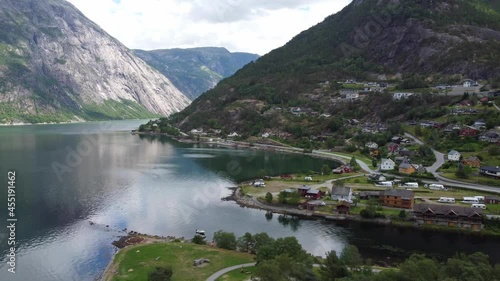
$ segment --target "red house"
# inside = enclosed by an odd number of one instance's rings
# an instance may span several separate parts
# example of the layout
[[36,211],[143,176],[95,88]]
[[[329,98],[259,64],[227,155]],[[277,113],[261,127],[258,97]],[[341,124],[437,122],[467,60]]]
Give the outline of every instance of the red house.
[[305,197],[308,198],[315,200],[316,200],[320,199],[323,195],[323,193],[319,190],[313,189],[309,189],[306,193]]
[[473,128],[466,128],[461,130],[459,135],[462,137],[475,136],[477,136],[479,133],[479,131]]
[[303,186],[298,188],[298,191],[301,197],[305,197],[307,193],[310,189],[311,188],[304,185]]

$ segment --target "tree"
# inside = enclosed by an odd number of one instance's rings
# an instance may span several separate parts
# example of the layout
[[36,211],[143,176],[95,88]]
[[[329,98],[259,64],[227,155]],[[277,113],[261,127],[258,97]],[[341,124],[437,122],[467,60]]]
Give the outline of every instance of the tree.
[[399,214],[399,218],[405,219],[407,216],[407,214],[405,210],[401,210]]
[[252,236],[255,242],[253,249],[252,250],[253,255],[254,254],[256,254],[262,246],[268,245],[274,242],[274,239],[264,232],[260,233],[258,233]]
[[225,232],[221,230],[220,230],[214,233],[214,241],[217,247],[230,250],[236,250],[237,242],[234,233]]
[[356,160],[357,159],[353,156],[350,161],[350,166],[354,168],[354,166],[355,168],[357,164]]
[[347,277],[349,273],[347,268],[339,259],[335,251],[328,252],[323,264],[321,264],[320,271],[321,281],[333,281],[340,278]]
[[156,267],[154,270],[148,273],[148,281],[170,281],[172,276],[173,272],[171,267]]
[[251,233],[247,232],[241,237],[237,239],[237,247],[239,251],[246,252],[252,252],[256,243],[254,238]]
[[327,175],[331,174],[331,168],[326,164],[322,166],[321,171],[322,175]]
[[199,235],[195,235],[192,240],[192,243],[197,244],[203,245],[206,244],[205,238]]
[[273,195],[269,192],[267,192],[265,196],[265,199],[267,203],[272,203],[273,199]]
[[373,159],[372,161],[372,165],[375,169],[376,167],[377,169],[378,163],[377,159]]
[[287,255],[285,254],[281,254],[272,259],[263,262],[257,265],[257,269],[254,276],[258,278],[258,280],[263,281],[279,281],[298,280],[311,281],[315,280],[311,269],[311,265],[295,260]]
[[309,265],[312,265],[311,256],[303,249],[301,245],[295,237],[286,237],[284,238],[279,238],[270,243],[260,246],[258,250],[257,249],[256,261],[258,264],[264,261],[273,259],[278,256],[285,254],[289,257],[298,262],[304,262]]
[[353,245],[349,245],[344,248],[339,258],[340,262],[341,262],[352,270],[356,271],[360,269],[363,264],[363,260],[361,256],[357,247]]
[[287,203],[288,193],[284,191],[281,191],[278,195],[278,202],[282,204],[286,204]]
[[301,198],[300,194],[297,192],[294,192],[290,193],[287,199],[287,203],[291,205],[296,205],[300,202]]

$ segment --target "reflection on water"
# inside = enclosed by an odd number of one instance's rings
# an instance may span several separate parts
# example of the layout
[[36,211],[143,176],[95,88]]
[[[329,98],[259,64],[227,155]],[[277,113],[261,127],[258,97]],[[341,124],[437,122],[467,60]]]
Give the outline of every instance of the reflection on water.
[[[123,121],[117,122],[0,128],[0,175],[6,175],[9,169],[17,172],[17,194],[19,227],[17,231],[18,253],[17,275],[7,275],[5,257],[7,249],[5,228],[0,228],[0,280],[38,280],[43,281],[92,280],[99,275],[115,252],[111,242],[128,230],[159,235],[193,237],[195,229],[205,229],[210,240],[212,233],[220,229],[233,232],[239,237],[246,232],[266,232],[275,237],[294,235],[313,255],[323,255],[330,250],[341,251],[346,243],[353,243],[359,246],[363,254],[383,258],[394,249],[404,249],[403,254],[418,248],[425,252],[447,255],[456,248],[465,251],[483,250],[498,257],[495,241],[487,240],[480,242],[459,236],[435,234],[428,235],[417,231],[396,230],[392,228],[350,223],[340,225],[311,220],[304,220],[241,207],[232,202],[220,201],[231,193],[227,187],[235,186],[237,181],[253,178],[261,168],[272,174],[281,174],[301,171],[320,170],[323,164],[334,166],[333,162],[295,155],[258,151],[213,148],[196,145],[180,144],[165,138],[139,137],[124,131],[136,127],[143,121]],[[0,193],[0,202],[6,202],[5,193]],[[5,221],[6,213],[1,211],[0,220]]]

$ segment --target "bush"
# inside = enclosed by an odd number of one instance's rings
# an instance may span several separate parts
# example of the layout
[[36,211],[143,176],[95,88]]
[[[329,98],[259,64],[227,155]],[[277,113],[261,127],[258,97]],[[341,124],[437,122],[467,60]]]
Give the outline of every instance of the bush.
[[173,272],[171,267],[156,267],[154,271],[153,271],[148,274],[148,281],[170,281],[172,276]]
[[199,235],[195,235],[192,240],[192,241],[194,244],[205,245],[206,243],[205,238]]
[[225,232],[221,230],[218,231],[214,233],[214,241],[217,247],[230,250],[236,250],[237,242],[234,233]]

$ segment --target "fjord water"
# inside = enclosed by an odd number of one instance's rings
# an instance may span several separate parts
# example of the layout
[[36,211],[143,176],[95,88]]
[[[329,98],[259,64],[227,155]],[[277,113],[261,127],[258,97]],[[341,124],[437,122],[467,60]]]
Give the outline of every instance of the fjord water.
[[309,252],[319,256],[330,250],[340,251],[348,242],[357,245],[363,254],[378,260],[389,256],[404,256],[413,251],[449,256],[456,251],[474,252],[481,251],[488,253],[496,262],[500,261],[497,240],[446,234],[440,234],[355,223],[331,224],[313,220],[280,220],[276,214],[272,219],[266,219],[264,211],[241,208],[236,203],[220,200],[231,193],[227,188],[235,185],[239,181],[255,177],[259,169],[265,168],[269,173],[277,174],[320,169],[323,164],[336,165],[332,162],[303,156],[261,151],[226,149],[178,143],[166,138],[143,137],[129,134],[129,131],[145,121],[115,121],[75,124],[8,127],[0,128],[0,177],[6,190],[8,171],[16,171],[17,260],[16,274],[7,273],[6,191],[0,193],[0,280],[39,281],[95,280],[106,266],[115,252],[112,241],[125,234],[124,228],[150,234],[192,237],[196,229],[205,229],[209,235],[220,229],[241,235],[245,232],[266,232],[275,237],[295,236]]

